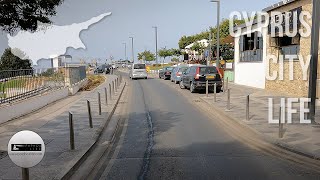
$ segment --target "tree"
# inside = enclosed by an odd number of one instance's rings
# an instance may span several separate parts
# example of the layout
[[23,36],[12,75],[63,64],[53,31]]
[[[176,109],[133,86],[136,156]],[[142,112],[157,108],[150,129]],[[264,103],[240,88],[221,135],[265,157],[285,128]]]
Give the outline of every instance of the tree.
[[191,50],[198,52],[200,56],[203,55],[205,48],[206,48],[204,44],[203,43],[195,42],[191,48]]
[[146,51],[139,53],[138,54],[138,60],[153,61],[156,59],[154,54],[149,51],[146,50]]
[[30,60],[23,60],[11,53],[11,49],[10,48],[6,48],[0,60],[0,70],[9,70],[26,69],[31,69],[31,65]]
[[176,49],[172,48],[171,51],[172,56],[174,56],[178,57],[182,55],[182,53],[180,49]]
[[163,48],[158,51],[158,55],[162,58],[163,58],[163,62],[166,58],[167,57],[172,56],[172,51],[168,49],[164,48]]
[[33,32],[37,30],[38,26],[38,22],[48,24],[52,23],[49,18],[50,17],[56,15],[56,7],[61,4],[64,0],[34,0],[30,1],[22,0],[1,0],[0,7],[0,27],[2,30],[12,34],[18,30],[22,30],[29,31]]

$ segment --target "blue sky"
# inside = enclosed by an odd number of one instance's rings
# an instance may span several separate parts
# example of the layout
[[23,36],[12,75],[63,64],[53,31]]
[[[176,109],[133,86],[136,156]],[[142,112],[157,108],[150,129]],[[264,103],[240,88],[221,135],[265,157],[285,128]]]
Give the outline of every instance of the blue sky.
[[[75,59],[82,58],[88,59],[97,58],[104,60],[112,55],[117,59],[124,59],[124,45],[121,43],[127,43],[127,56],[131,58],[131,44],[128,36],[133,36],[135,39],[135,56],[139,52],[146,50],[155,51],[154,29],[151,26],[158,26],[158,47],[177,48],[180,37],[184,35],[191,35],[208,29],[208,27],[216,25],[216,4],[212,3],[208,0],[121,0],[98,0],[94,1],[82,0],[65,0],[63,4],[57,8],[57,15],[51,19],[56,25],[68,25],[74,23],[79,23],[106,12],[112,12],[112,16],[105,18],[104,20],[93,26],[88,30],[82,32],[80,36],[87,48],[86,50],[76,50],[69,48],[67,53],[72,55]],[[239,1],[233,0],[221,0],[221,19],[229,17],[230,12],[235,11],[245,11],[250,12],[260,10],[279,1],[277,0],[265,0],[261,1],[253,0],[243,0]],[[6,35],[3,31],[0,35],[0,54],[7,46],[7,39]]]

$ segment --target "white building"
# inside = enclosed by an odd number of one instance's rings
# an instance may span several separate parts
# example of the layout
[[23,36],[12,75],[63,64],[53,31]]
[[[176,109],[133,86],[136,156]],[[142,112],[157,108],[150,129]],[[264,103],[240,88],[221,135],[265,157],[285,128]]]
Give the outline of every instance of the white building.
[[79,63],[77,62],[73,62],[72,60],[72,56],[68,55],[62,55],[52,58],[52,66],[53,68],[57,68],[63,66],[67,65],[65,64]]
[[234,37],[235,42],[234,71],[234,82],[237,84],[249,86],[259,88],[265,88],[265,74],[266,62],[265,60],[267,55],[266,40],[268,29],[266,28],[258,27],[256,22],[250,29],[244,25],[240,25],[241,31],[241,35]]
[[[188,54],[191,55],[198,55],[198,52],[191,50],[192,46],[193,48],[194,43],[191,44],[185,47],[184,51]],[[202,44],[206,49],[209,45],[209,40],[205,39],[201,39],[203,40],[197,41],[197,43]]]

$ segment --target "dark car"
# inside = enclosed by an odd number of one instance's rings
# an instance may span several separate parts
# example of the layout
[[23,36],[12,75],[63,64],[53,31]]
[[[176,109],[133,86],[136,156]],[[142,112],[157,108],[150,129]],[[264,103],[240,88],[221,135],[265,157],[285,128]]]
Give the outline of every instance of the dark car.
[[161,79],[164,78],[162,79],[167,80],[171,78],[171,74],[174,68],[172,67],[167,67],[163,68],[163,69],[159,71],[159,78]]
[[106,72],[105,71],[106,65],[104,64],[99,66],[94,70],[94,72],[95,74],[102,73]]
[[189,67],[182,77],[180,83],[180,88],[184,89],[185,88],[191,89],[190,90],[192,94],[198,90],[202,90],[206,89],[206,82],[208,79],[209,91],[214,91],[214,85],[216,82],[217,86],[217,92],[220,92],[222,88],[222,83],[221,74],[218,69],[214,66],[203,66],[199,65],[201,66],[195,66]]

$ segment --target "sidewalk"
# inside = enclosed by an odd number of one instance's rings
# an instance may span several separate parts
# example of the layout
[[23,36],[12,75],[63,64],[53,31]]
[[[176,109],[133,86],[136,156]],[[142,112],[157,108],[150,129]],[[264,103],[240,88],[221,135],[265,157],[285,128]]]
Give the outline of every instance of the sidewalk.
[[[81,158],[94,144],[101,133],[107,121],[109,116],[114,109],[124,84],[123,82],[114,96],[112,94],[112,100],[110,100],[109,93],[109,84],[117,77],[110,74],[105,82],[94,90],[89,92],[84,92],[84,96],[77,100],[72,102],[70,98],[58,102],[34,113],[7,123],[0,125],[0,179],[21,179],[21,168],[18,167],[12,162],[7,154],[7,144],[11,137],[17,132],[23,130],[30,130],[39,134],[43,139],[46,146],[46,150],[44,158],[38,165],[30,169],[30,179],[61,179]],[[69,111],[73,114],[73,118],[75,137],[75,150],[70,151],[69,138],[69,122],[68,115]],[[87,107],[87,100],[90,100],[93,120],[93,127],[92,130],[89,126]],[[101,95],[102,113],[99,117],[98,108],[98,91]],[[107,88],[108,96],[108,104],[106,106],[104,90],[105,86]],[[54,112],[49,112],[54,108],[58,109]],[[64,107],[59,109],[59,105],[62,105],[63,103]]]
[[[300,124],[299,111],[299,104],[294,104],[292,108],[297,109],[298,113],[293,115],[293,124],[284,124],[283,138],[279,138],[279,124],[268,124],[268,98],[273,98],[274,109],[273,110],[273,119],[279,119],[279,110],[280,98],[288,98],[289,96],[282,94],[254,88],[229,83],[229,86],[231,94],[231,109],[226,111],[227,105],[227,93],[224,92],[217,94],[217,102],[214,102],[214,94],[209,94],[209,98],[202,94],[201,99],[210,105],[214,106],[215,109],[223,113],[238,123],[254,131],[263,137],[267,141],[294,152],[310,157],[320,159],[320,125],[316,124]],[[250,120],[246,121],[246,98],[249,93],[250,95]],[[315,121],[320,124],[320,109],[318,106]]]

